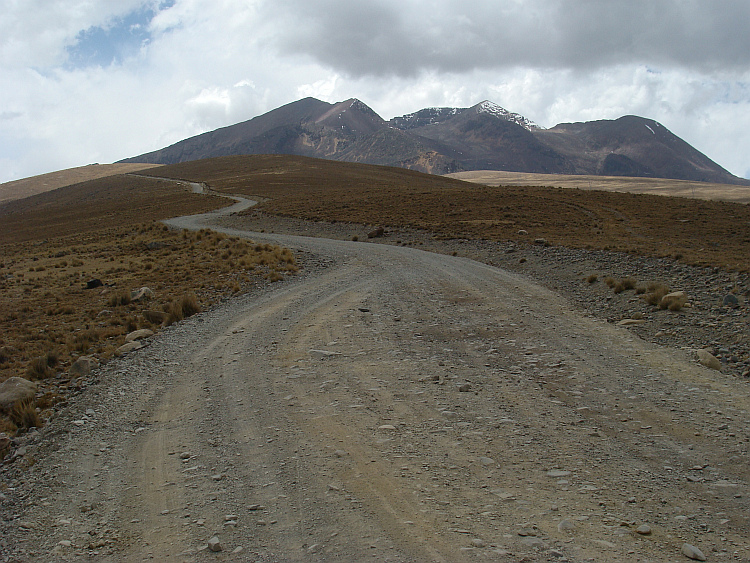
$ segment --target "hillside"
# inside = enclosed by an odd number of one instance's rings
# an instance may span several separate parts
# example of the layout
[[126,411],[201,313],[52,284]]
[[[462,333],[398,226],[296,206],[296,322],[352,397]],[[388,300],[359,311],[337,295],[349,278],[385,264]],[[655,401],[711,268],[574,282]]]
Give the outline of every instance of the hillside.
[[49,173],[0,184],[0,203],[13,200],[21,199],[69,185],[119,174],[136,172],[158,166],[158,164],[128,163],[128,164],[121,163],[119,164],[100,164],[78,167]]

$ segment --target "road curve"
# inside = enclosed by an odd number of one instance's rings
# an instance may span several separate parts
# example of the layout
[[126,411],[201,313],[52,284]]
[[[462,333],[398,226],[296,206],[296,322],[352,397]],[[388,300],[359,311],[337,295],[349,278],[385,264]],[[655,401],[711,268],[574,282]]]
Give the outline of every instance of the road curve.
[[[149,346],[102,368],[99,383],[46,429],[53,444],[17,485],[28,493],[22,515],[26,556],[63,559],[189,561],[682,561],[683,543],[694,545],[713,560],[748,560],[750,397],[747,385],[696,364],[687,352],[656,347],[620,328],[583,316],[561,297],[523,277],[467,259],[423,252],[412,248],[215,229],[317,254],[325,264],[264,290],[226,302],[154,337]],[[168,221],[175,228],[207,226],[217,214]],[[223,551],[208,551],[208,540],[215,535]]]

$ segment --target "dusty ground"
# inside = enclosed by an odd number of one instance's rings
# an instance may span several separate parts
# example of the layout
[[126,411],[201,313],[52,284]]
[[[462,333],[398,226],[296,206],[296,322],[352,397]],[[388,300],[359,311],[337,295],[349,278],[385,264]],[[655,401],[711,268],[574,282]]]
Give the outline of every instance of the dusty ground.
[[[266,232],[268,240],[297,249],[306,274],[237,299],[159,333],[146,348],[107,365],[50,425],[27,438],[26,452],[4,469],[2,550],[8,560],[309,561],[684,561],[683,543],[695,545],[712,561],[750,561],[749,522],[750,389],[744,379],[702,368],[687,351],[646,343],[627,330],[588,315],[568,300],[525,277],[458,256],[422,252],[414,248],[294,237]],[[206,542],[216,534],[224,551],[208,552]]]

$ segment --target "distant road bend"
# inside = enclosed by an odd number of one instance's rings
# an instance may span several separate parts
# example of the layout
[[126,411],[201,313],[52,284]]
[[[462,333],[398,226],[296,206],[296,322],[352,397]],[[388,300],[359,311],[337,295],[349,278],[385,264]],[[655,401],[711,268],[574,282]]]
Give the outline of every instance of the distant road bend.
[[[598,561],[684,561],[684,544],[692,545],[712,561],[748,561],[750,393],[746,384],[696,364],[687,352],[654,346],[615,326],[582,315],[560,296],[521,276],[463,258],[423,252],[412,248],[226,229],[211,223],[220,213],[168,220],[174,228],[210,228],[311,253],[320,259],[299,276],[227,302],[156,334],[149,346],[103,367],[97,393],[71,406],[70,421],[60,417],[56,448],[28,471],[37,482],[23,519],[34,523],[25,542],[40,554],[87,555],[94,560],[221,561]],[[244,199],[223,213],[239,211],[252,203]],[[220,542],[221,554],[206,547],[213,536]]]

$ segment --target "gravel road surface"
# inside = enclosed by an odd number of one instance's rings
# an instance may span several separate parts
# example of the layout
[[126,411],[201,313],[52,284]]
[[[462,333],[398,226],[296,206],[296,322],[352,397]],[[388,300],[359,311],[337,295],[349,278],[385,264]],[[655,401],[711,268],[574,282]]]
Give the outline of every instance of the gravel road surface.
[[[585,315],[560,296],[522,276],[467,259],[402,247],[248,232],[253,240],[277,242],[300,252],[303,270],[298,276],[228,301],[156,334],[146,347],[102,366],[93,383],[42,430],[29,437],[25,458],[3,467],[1,550],[7,561],[532,561],[611,562],[750,561],[750,389],[745,381],[699,366],[687,352],[648,343],[624,329]],[[175,226],[195,228],[211,216],[174,221]]]

